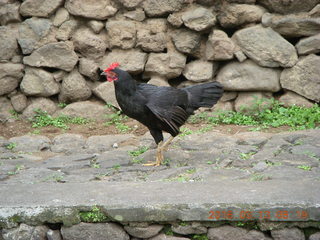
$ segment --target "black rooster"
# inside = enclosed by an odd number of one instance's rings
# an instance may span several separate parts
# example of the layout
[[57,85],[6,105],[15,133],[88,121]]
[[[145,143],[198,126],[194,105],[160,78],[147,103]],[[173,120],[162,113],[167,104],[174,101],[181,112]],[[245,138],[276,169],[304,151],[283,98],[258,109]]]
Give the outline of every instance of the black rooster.
[[[114,81],[116,99],[124,114],[137,120],[147,126],[157,145],[157,149],[156,162],[144,165],[150,165],[159,166],[163,161],[163,151],[166,151],[168,146],[175,136],[179,135],[179,128],[185,123],[189,116],[193,114],[199,107],[212,107],[219,100],[223,93],[222,85],[217,82],[211,82],[179,89],[171,87],[160,87],[149,84],[136,82],[127,72],[118,68],[119,63],[112,63],[110,67],[104,70],[100,75],[106,75],[108,81]],[[168,132],[172,135],[167,141],[163,143],[163,136],[162,131]]]

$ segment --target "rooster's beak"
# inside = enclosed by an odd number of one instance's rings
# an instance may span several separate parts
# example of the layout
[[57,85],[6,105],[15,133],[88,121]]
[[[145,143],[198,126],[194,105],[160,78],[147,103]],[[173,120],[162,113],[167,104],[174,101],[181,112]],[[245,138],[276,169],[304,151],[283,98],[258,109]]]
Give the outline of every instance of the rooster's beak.
[[102,71],[100,75],[102,76],[106,76],[107,75],[106,72],[103,71],[103,73]]

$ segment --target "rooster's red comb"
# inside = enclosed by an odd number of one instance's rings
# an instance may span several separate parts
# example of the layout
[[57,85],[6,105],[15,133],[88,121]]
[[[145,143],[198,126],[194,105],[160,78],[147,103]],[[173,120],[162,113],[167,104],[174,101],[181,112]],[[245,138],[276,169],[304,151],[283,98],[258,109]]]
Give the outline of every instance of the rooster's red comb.
[[111,64],[110,65],[106,70],[105,68],[104,72],[107,72],[113,70],[120,65],[118,62],[115,62]]

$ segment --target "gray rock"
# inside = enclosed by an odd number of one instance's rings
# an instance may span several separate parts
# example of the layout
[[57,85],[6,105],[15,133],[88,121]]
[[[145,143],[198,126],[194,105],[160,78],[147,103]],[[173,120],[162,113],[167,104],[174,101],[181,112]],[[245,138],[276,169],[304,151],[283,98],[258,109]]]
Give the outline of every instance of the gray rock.
[[9,139],[10,142],[16,143],[16,148],[15,146],[14,151],[34,152],[37,152],[49,149],[51,141],[50,140],[50,139],[44,136],[32,136],[24,135],[26,136],[14,137]]
[[209,36],[208,40],[206,44],[206,59],[209,60],[227,60],[232,59],[235,51],[236,51],[236,47],[232,40],[230,39],[226,33],[220,30],[213,30]]
[[20,88],[23,93],[28,96],[37,96],[46,97],[54,95],[58,93],[59,93],[60,89],[59,85],[55,80],[52,74],[42,69],[30,67],[26,67],[25,70],[25,74],[20,85]]
[[143,27],[139,28],[138,27],[137,36],[137,42],[136,46],[147,52],[160,52],[165,51],[163,50],[167,48],[167,38],[166,34],[167,28],[165,19],[149,19],[143,23]]
[[59,101],[62,102],[70,102],[87,100],[91,95],[91,90],[83,76],[79,73],[77,69],[75,68],[74,70],[63,78],[63,81],[61,86],[61,90],[59,96]]
[[293,68],[283,70],[283,71],[280,77],[280,82],[282,87],[289,90],[293,91],[309,99],[319,102],[320,98],[319,94],[320,88],[319,82],[320,82],[319,76],[320,72],[320,57],[312,54],[305,57],[300,58],[297,64]]
[[106,152],[101,154],[96,158],[96,162],[102,169],[111,168],[118,165],[123,166],[128,166],[131,162],[133,157],[129,156],[128,151],[121,150],[117,149],[118,150],[108,151]]
[[135,46],[136,42],[136,25],[134,21],[114,20],[106,22],[106,27],[108,34],[109,39],[110,47],[113,48],[117,47],[123,49],[129,49]]
[[62,70],[59,70],[52,73],[52,74],[56,82],[60,82],[64,79],[62,78],[68,73]]
[[21,18],[19,12],[20,2],[11,2],[10,0],[8,4],[6,1],[2,1],[0,4],[0,25],[2,25],[3,26],[9,24],[7,23],[20,22],[21,20]]
[[124,13],[124,16],[132,20],[138,21],[141,22],[146,18],[145,13],[142,8],[137,8],[137,9]]
[[309,13],[311,17],[320,17],[320,4],[317,4]]
[[43,17],[47,17],[53,13],[57,8],[63,4],[63,0],[24,0],[20,7],[20,12],[22,16],[30,16]]
[[32,117],[36,114],[35,111],[35,110],[39,109],[46,112],[51,115],[57,110],[57,107],[55,103],[51,100],[47,98],[40,97],[40,98],[31,99],[31,102],[23,112],[23,116],[27,118],[31,118]]
[[120,134],[118,135],[111,135],[93,136],[89,137],[87,141],[87,146],[91,153],[92,152],[102,152],[109,151],[113,149],[113,146],[116,142],[119,146],[122,142],[128,141],[134,138],[134,135],[130,134]]
[[189,80],[197,82],[201,82],[205,81],[212,80],[214,74],[218,67],[216,63],[200,60],[194,60],[196,61],[189,62],[185,67],[183,71],[183,75]]
[[67,71],[71,71],[74,67],[78,61],[78,57],[74,51],[72,44],[64,42],[60,42],[56,43],[50,43],[32,52],[31,56],[24,57],[23,63],[30,66],[39,67],[48,67],[61,69]]
[[163,234],[160,234],[154,237],[149,239],[150,240],[191,240],[188,238],[182,237],[178,237],[167,235],[166,235],[162,233]]
[[197,234],[206,234],[207,232],[207,228],[203,226],[199,223],[195,223],[195,222],[189,225],[184,226],[178,225],[173,225],[171,228],[173,232],[184,235]]
[[250,58],[256,62],[260,65],[266,67],[291,67],[295,65],[298,59],[296,51],[293,45],[292,45],[287,41],[283,38],[276,32],[270,28],[265,28],[259,25],[257,26],[249,27],[238,31],[233,35],[232,39],[240,46],[242,51]]
[[253,168],[253,170],[257,172],[261,172],[268,168],[268,166],[266,162],[262,161],[260,162],[258,162]]
[[245,61],[247,58],[245,54],[240,50],[239,50],[234,53],[234,54],[238,61],[241,62]]
[[62,240],[62,237],[59,230],[53,230],[49,229],[46,235],[48,239],[49,240]]
[[315,233],[309,236],[309,240],[320,240],[320,232],[316,232],[318,233]]
[[168,79],[173,78],[179,76],[184,68],[186,63],[186,56],[183,55],[177,52],[170,52],[166,53],[150,53],[149,56],[148,60],[145,67],[145,73],[150,75],[154,74],[158,74],[165,77],[170,78]]
[[260,66],[250,60],[247,60],[242,63],[236,62],[232,62],[228,64],[221,68],[218,74],[216,79],[223,85],[225,90],[230,91],[265,91],[276,92],[281,89],[280,84],[280,70],[276,69],[266,68]]
[[116,99],[115,94],[114,84],[109,82],[105,82],[99,84],[92,90],[94,94],[95,95],[99,98],[103,100],[105,103],[110,104],[115,107],[120,109],[120,108]]
[[2,123],[7,121],[12,118],[12,116],[10,112],[11,110],[12,112],[13,108],[11,104],[9,99],[6,97],[0,97],[0,123]]
[[182,13],[180,12],[176,12],[178,13],[173,13],[168,16],[167,21],[173,26],[178,28],[182,26],[183,25],[183,21],[181,17]]
[[114,15],[118,10],[117,8],[112,5],[110,0],[96,0],[93,5],[92,2],[90,2],[86,0],[81,0],[75,1],[71,0],[67,0],[65,3],[65,7],[68,11],[71,14],[77,16],[94,19],[100,20],[104,20]]
[[99,120],[104,120],[107,113],[111,113],[109,109],[105,107],[105,105],[99,102],[85,101],[80,101],[82,102],[77,102],[69,104],[66,107],[59,111],[57,111],[55,115],[64,115],[74,117],[82,117],[90,119]]
[[135,237],[140,238],[149,238],[153,237],[159,233],[162,230],[164,226],[162,225],[149,225],[151,226],[144,227],[140,227],[124,226],[124,228],[128,234],[129,233],[131,236]]
[[72,19],[70,19],[62,24],[59,28],[56,34],[57,41],[58,40],[66,41],[70,39],[75,31],[78,25],[78,22],[76,20]]
[[137,49],[124,50],[118,49],[114,49],[114,50],[106,55],[105,56],[102,60],[100,64],[100,68],[102,69],[106,69],[111,63],[116,62],[120,63],[121,69],[122,69],[129,72],[129,73],[136,74],[141,73],[144,69],[147,59],[147,54]]
[[[87,168],[90,166],[90,162],[94,159],[95,159],[95,155],[91,154],[85,154],[77,153],[75,148],[69,144],[72,148],[67,151],[66,153],[73,153],[72,155],[64,156],[59,155],[57,156],[51,157],[43,161],[41,167],[44,167],[51,170],[58,171],[69,172],[74,170]],[[79,151],[83,150],[80,146]],[[77,141],[80,139],[76,139]]]
[[281,14],[285,14],[301,12],[306,12],[312,9],[319,1],[317,0],[307,0],[303,2],[302,2],[298,0],[285,1],[271,0],[258,0],[258,3],[262,5],[272,12],[280,13]]
[[29,239],[46,240],[46,232],[48,231],[48,227],[44,226],[39,226],[33,227],[35,226],[29,226],[23,223],[17,228],[4,230],[3,232],[3,236],[2,236],[4,240],[21,239]]
[[10,28],[6,26],[0,26],[0,47],[1,45],[0,52],[0,60],[9,60],[13,57],[18,53],[18,45],[16,40],[17,34],[17,32],[13,29]]
[[86,140],[83,136],[76,134],[63,134],[55,137],[52,141],[51,150],[53,152],[60,153],[62,152],[67,153],[71,154],[69,153],[80,151],[85,148],[86,144]]
[[262,15],[267,11],[262,7],[257,5],[239,4],[230,4],[223,8],[222,9],[222,13],[218,15],[218,19],[222,27],[227,28],[233,28],[246,24],[260,22],[262,17]]
[[[267,93],[255,92],[243,92],[239,93],[237,98],[235,101],[235,110],[238,112],[247,112],[261,110],[270,107],[270,101],[268,100],[272,95]],[[261,106],[257,106],[257,102],[262,100]]]
[[208,236],[209,240],[232,240],[239,239],[254,240],[258,239],[263,240],[271,240],[271,238],[267,237],[261,232],[254,230],[248,231],[242,228],[234,227],[226,225],[220,227],[214,228],[210,228],[208,232]]
[[171,33],[171,36],[174,44],[177,50],[183,53],[187,53],[188,54],[194,51],[200,44],[201,36],[197,33],[193,31],[186,29],[177,29]]
[[88,28],[83,27],[77,30],[76,30],[72,37],[72,39],[74,46],[75,50],[80,53],[83,57],[85,57],[93,59],[98,59],[103,56],[104,56],[107,46],[108,48],[107,41],[107,35],[105,32],[99,33],[101,34],[96,34],[93,32]]
[[216,17],[212,12],[210,9],[205,8],[201,6],[196,6],[192,7],[182,14],[182,19],[185,26],[191,29],[196,31],[200,31],[205,30],[215,25],[216,21]]
[[141,2],[142,4],[143,0],[119,0],[119,2],[121,2],[123,6],[130,9],[138,7],[140,4]]
[[163,16],[168,14],[169,13],[180,11],[183,6],[184,2],[184,0],[145,0],[142,5],[143,8],[147,15],[151,17],[158,16]]
[[295,105],[305,107],[312,107],[313,105],[313,103],[305,98],[295,93],[290,91],[286,91],[278,100],[286,107],[291,107],[289,106]]
[[60,27],[62,24],[70,19],[70,15],[68,11],[65,8],[61,7],[63,8],[59,8],[56,13],[53,20],[53,25],[56,27]]
[[17,88],[21,78],[22,78],[23,74],[23,70],[24,66],[22,64],[6,63],[0,63],[0,87],[1,85],[0,92],[0,96],[3,95],[7,94],[13,91]]
[[105,26],[103,22],[101,21],[94,20],[90,20],[88,23],[88,25],[94,33],[99,34]]
[[320,52],[320,34],[316,34],[316,35],[309,37],[300,39],[298,43],[295,46],[297,50],[299,55],[303,55],[307,54],[316,53]]
[[146,83],[151,84],[157,86],[170,86],[170,84],[169,84],[167,79],[163,77],[156,75],[152,76],[151,76],[150,80]]
[[273,29],[277,32],[287,37],[292,37],[311,36],[319,33],[320,29],[320,18],[318,17],[316,18],[310,17],[310,15],[306,13],[287,15],[276,15],[267,13],[262,16],[262,22],[263,26],[267,27],[271,27]]
[[226,102],[222,102],[220,101],[214,105],[212,109],[212,111],[234,111],[233,102],[228,101]]
[[274,240],[284,240],[288,239],[295,240],[305,240],[305,237],[303,233],[300,229],[296,228],[285,228],[277,230],[273,230],[272,229],[271,234]]
[[92,224],[88,223],[82,223],[69,227],[62,227],[61,232],[62,236],[64,240],[97,240],[110,239],[125,240],[129,240],[130,238],[126,232],[119,225],[112,223],[96,223]]
[[92,60],[87,58],[80,58],[79,63],[79,71],[82,75],[86,76],[92,80],[97,81],[95,80],[99,80],[100,76],[99,75],[99,68],[97,64]]
[[18,93],[19,94],[14,94],[16,95],[10,97],[11,101],[11,103],[13,107],[16,112],[21,113],[27,106],[27,98],[24,94]]

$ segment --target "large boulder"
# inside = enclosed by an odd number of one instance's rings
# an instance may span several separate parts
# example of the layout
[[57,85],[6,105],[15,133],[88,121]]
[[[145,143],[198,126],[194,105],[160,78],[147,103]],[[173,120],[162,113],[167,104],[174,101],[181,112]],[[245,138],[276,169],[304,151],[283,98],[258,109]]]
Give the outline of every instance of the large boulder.
[[281,89],[280,84],[280,75],[281,71],[277,69],[269,68],[265,68],[258,65],[251,60],[247,60],[241,63],[239,62],[232,62],[227,64],[221,68],[218,74],[216,80],[223,84],[225,91],[263,91],[276,92]]
[[79,71],[82,75],[86,76],[92,80],[97,81],[95,80],[99,80],[100,76],[99,75],[99,69],[98,64],[96,64],[93,60],[85,58],[80,58],[79,63]]
[[91,95],[91,90],[83,76],[79,73],[77,69],[75,68],[74,70],[63,78],[63,81],[61,86],[61,90],[59,96],[59,101],[68,103],[70,102],[87,100]]
[[222,12],[218,15],[218,19],[222,27],[227,28],[234,28],[245,24],[259,22],[261,21],[262,16],[266,11],[263,7],[255,5],[243,4],[229,4],[222,8]]
[[93,0],[95,1],[89,0],[91,1],[85,0],[66,0],[65,4],[65,8],[73,15],[88,18],[100,20],[104,20],[114,15],[119,10],[114,6],[113,6],[110,0]]
[[193,52],[200,44],[201,39],[201,35],[196,32],[186,29],[177,29],[171,33],[171,36],[174,44],[177,50],[183,53],[189,54]]
[[27,98],[24,94],[18,93],[11,96],[10,97],[11,103],[13,108],[14,108],[15,111],[20,113],[21,112],[27,107]]
[[167,38],[166,33],[167,29],[166,20],[164,19],[149,19],[142,24],[136,29],[138,29],[137,34],[137,47],[141,47],[142,50],[148,52],[161,52],[165,49],[167,48]]
[[52,24],[50,20],[42,18],[33,17],[26,20],[20,25],[19,29],[19,33],[18,42],[21,48],[23,54],[28,54],[32,53],[33,50],[51,42],[56,42],[55,34],[53,30]]
[[20,11],[21,15],[26,16],[46,17],[47,17],[53,13],[57,8],[63,4],[64,0],[27,0],[23,1],[20,7]]
[[182,9],[183,5],[185,1],[183,0],[145,0],[142,5],[143,8],[147,15],[151,17],[158,16],[163,16],[168,14],[169,13],[176,12]]
[[39,96],[46,97],[54,95],[58,93],[59,93],[60,89],[59,85],[55,80],[52,74],[42,69],[30,67],[26,67],[25,70],[25,74],[22,81],[20,85],[20,88],[23,93],[28,96]]
[[112,48],[116,47],[118,48],[125,49],[129,49],[134,47],[136,43],[136,25],[134,21],[114,20],[106,22],[106,27],[108,34],[110,46]]
[[135,8],[141,4],[144,0],[117,0],[125,7],[131,9]]
[[295,49],[293,45],[286,40],[279,34],[270,28],[265,28],[259,25],[257,26],[249,27],[238,31],[234,34],[232,38],[241,48],[244,53],[250,58],[256,62],[260,65],[266,67],[291,67],[295,65],[298,60],[297,54]]
[[74,67],[78,61],[78,57],[74,51],[73,45],[69,41],[68,43],[64,42],[60,42],[56,43],[50,43],[32,52],[31,56],[24,57],[23,63],[30,66],[39,67],[48,67],[61,69],[67,71],[71,71]]
[[110,64],[114,62],[118,62],[119,63],[121,68],[124,70],[128,71],[130,73],[136,74],[140,73],[144,70],[145,64],[147,60],[147,54],[137,49],[125,50],[118,49],[114,49],[114,50],[106,55],[105,55],[100,64],[100,68],[102,69],[106,69]]
[[232,59],[236,50],[236,47],[232,40],[230,39],[226,33],[220,30],[213,30],[210,34],[208,38],[208,40],[206,44],[206,50],[205,52],[207,61],[208,60],[227,60]]
[[157,74],[161,76],[163,76],[169,79],[172,78],[178,77],[182,72],[186,64],[186,56],[183,55],[177,52],[169,52],[167,53],[150,53],[148,60],[145,67],[145,73],[149,75]]
[[305,107],[312,107],[313,105],[313,103],[305,98],[293,92],[289,91],[287,91],[278,99],[280,103],[282,103],[285,107],[289,107],[293,105],[295,105]]
[[273,96],[269,93],[265,92],[243,92],[239,93],[234,103],[234,107],[237,112],[242,112],[247,113],[260,111],[264,109],[272,107],[271,106],[271,102],[270,97]]
[[6,26],[0,26],[0,61],[3,60],[11,60],[18,52],[18,46],[16,38],[17,38],[17,31]]
[[320,52],[320,32],[319,34],[309,37],[300,39],[298,43],[295,46],[297,50],[299,55],[303,55],[307,54],[316,53]]
[[102,82],[104,83],[99,83],[93,90],[94,95],[101,99],[107,104],[111,104],[111,105],[120,109],[120,108],[117,101],[115,96],[115,92],[114,83],[106,82]]
[[90,28],[83,27],[79,29],[73,34],[72,40],[76,51],[82,54],[83,57],[85,57],[93,59],[98,59],[103,56],[108,46],[107,43],[107,36],[106,32],[103,32],[99,34],[96,34],[89,29]]
[[216,21],[216,17],[211,10],[201,6],[193,6],[190,8],[182,14],[182,19],[185,26],[191,29],[196,31],[200,31],[205,30],[215,25]]
[[310,17],[310,15],[306,13],[295,14],[287,15],[279,15],[267,13],[262,16],[262,24],[267,27],[270,27],[280,34],[288,37],[292,37],[311,36],[316,34],[320,32],[320,17]]
[[283,14],[295,13],[302,12],[306,12],[312,9],[318,2],[319,4],[319,0],[307,0],[303,1],[299,0],[282,1],[276,0],[258,0],[258,3],[262,5],[268,9],[269,11],[278,13]]
[[318,102],[320,102],[320,60],[320,56],[312,54],[305,57],[300,58],[298,62],[294,67],[287,69],[283,70],[280,79],[281,86],[286,89],[293,91],[311,100]]
[[23,116],[27,118],[32,118],[36,113],[35,111],[39,109],[46,112],[51,115],[57,110],[57,107],[55,103],[51,100],[47,98],[39,97],[41,98],[37,98],[31,99],[31,102],[23,112]]
[[0,96],[3,95],[7,94],[15,90],[18,86],[20,81],[23,76],[23,73],[24,65],[20,64],[8,63],[0,63]]
[[67,21],[66,21],[62,24],[61,25],[58,30],[56,34],[56,38],[57,40],[66,41],[70,39],[74,33],[77,28],[79,24],[78,21],[74,20],[75,19],[71,19]]
[[217,69],[217,63],[208,62],[208,61],[199,60],[195,60],[195,61],[190,62],[186,65],[184,69],[183,74],[187,79],[196,82],[201,82],[205,81],[212,80],[214,74]]
[[235,227],[227,225],[223,225],[225,226],[214,227],[216,228],[210,228],[207,235],[209,239],[220,240],[242,239],[251,240],[257,239],[262,240],[270,240],[272,239],[266,236],[262,232],[255,230],[250,230],[250,231],[243,228]]
[[5,25],[9,23],[18,22],[22,21],[19,13],[20,3],[19,1],[8,1],[10,2],[5,1],[1,1],[0,4],[0,25]]
[[56,27],[58,27],[62,25],[62,24],[70,19],[70,15],[68,11],[65,8],[61,7],[63,8],[59,8],[56,13],[53,19],[53,25]]

